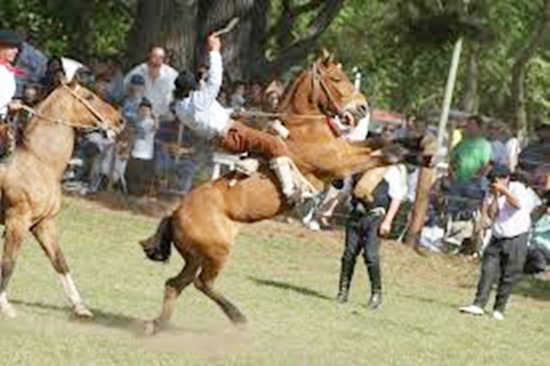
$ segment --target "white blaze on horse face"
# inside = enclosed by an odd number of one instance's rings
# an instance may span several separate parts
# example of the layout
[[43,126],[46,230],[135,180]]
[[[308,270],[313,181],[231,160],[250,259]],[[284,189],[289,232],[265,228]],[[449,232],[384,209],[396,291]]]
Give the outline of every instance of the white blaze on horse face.
[[66,273],[68,274],[61,275],[61,280],[63,287],[64,290],[67,297],[74,306],[78,305],[82,303],[82,300],[70,273]]

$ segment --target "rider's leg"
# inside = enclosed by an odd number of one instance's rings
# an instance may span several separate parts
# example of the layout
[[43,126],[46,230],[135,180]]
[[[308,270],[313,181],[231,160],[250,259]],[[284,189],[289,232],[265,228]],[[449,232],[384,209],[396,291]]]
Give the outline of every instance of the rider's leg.
[[221,140],[220,146],[228,151],[236,153],[249,152],[258,153],[265,157],[270,161],[270,165],[280,182],[283,193],[287,198],[295,198],[298,191],[297,185],[294,179],[291,159],[289,157],[290,154],[287,147],[283,141],[273,135],[250,128],[239,122],[233,121],[232,125],[225,134]]

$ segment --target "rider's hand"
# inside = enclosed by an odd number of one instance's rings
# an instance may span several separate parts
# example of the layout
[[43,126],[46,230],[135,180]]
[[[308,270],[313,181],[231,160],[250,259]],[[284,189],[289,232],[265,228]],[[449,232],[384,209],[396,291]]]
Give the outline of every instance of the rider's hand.
[[22,109],[23,107],[23,103],[19,100],[12,100],[8,105],[8,109],[11,111],[18,111]]
[[207,42],[209,51],[214,51],[219,52],[221,49],[221,42],[220,37],[214,34],[211,34],[208,38]]

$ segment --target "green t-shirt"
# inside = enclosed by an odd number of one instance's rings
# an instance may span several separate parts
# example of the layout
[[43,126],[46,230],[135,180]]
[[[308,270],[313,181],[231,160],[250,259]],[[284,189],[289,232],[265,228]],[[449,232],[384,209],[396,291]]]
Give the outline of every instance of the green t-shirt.
[[533,224],[531,235],[530,246],[538,246],[543,247],[550,251],[550,214],[546,214]]
[[484,166],[490,162],[492,158],[492,150],[491,145],[483,136],[478,138],[465,138],[457,145],[452,154],[452,162],[456,180],[463,182],[471,180],[479,171]]

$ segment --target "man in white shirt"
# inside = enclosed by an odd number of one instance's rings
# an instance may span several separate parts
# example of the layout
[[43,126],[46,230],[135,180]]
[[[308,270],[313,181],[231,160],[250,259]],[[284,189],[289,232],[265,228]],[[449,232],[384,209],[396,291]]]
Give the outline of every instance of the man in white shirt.
[[345,248],[341,260],[341,270],[337,300],[342,303],[347,301],[357,256],[363,251],[363,255],[371,286],[371,295],[367,305],[369,309],[376,309],[382,304],[382,286],[379,250],[381,238],[388,235],[391,231],[394,220],[402,202],[406,197],[408,189],[407,184],[407,172],[403,163],[389,167],[382,180],[376,187],[372,193],[372,201],[367,202],[355,196],[352,202],[353,209],[349,216],[346,226]]
[[[18,54],[22,42],[18,35],[12,31],[8,30],[0,30],[0,121],[6,120],[9,112],[21,109],[22,105],[20,101],[14,101],[13,99],[16,93],[16,75],[21,72],[12,66]],[[0,149],[2,150],[0,159],[4,159],[10,154],[14,147],[14,143],[13,132],[9,126],[2,129],[1,134],[3,134]]]
[[290,159],[287,146],[278,138],[267,133],[247,127],[243,124],[231,119],[229,113],[217,100],[222,83],[223,69],[220,38],[214,34],[208,38],[209,60],[208,78],[205,83],[200,84],[195,74],[189,71],[182,71],[175,82],[174,99],[174,112],[179,120],[196,134],[203,138],[216,143],[223,149],[233,153],[257,152],[270,161],[270,165],[280,182],[283,194],[291,204],[311,196],[311,192],[307,192],[295,179],[295,174],[299,174]]
[[174,88],[174,82],[178,75],[178,73],[175,69],[164,63],[166,52],[162,47],[152,47],[149,53],[148,61],[137,66],[128,73],[124,80],[124,90],[128,88],[131,79],[133,75],[141,75],[145,80],[145,92],[144,96],[152,103],[154,115],[161,120],[165,120],[169,118],[170,114],[170,105]]
[[493,317],[498,320],[503,320],[505,308],[514,285],[518,278],[522,273],[527,253],[527,242],[531,225],[531,211],[542,203],[524,184],[516,181],[510,181],[510,172],[507,166],[501,165],[496,165],[489,174],[492,195],[488,198],[489,216],[493,219],[492,236],[490,242],[484,252],[480,278],[475,299],[472,305],[460,308],[461,312],[469,313],[475,315],[484,315],[484,308],[488,300],[492,285],[498,280],[497,294],[494,305]]

